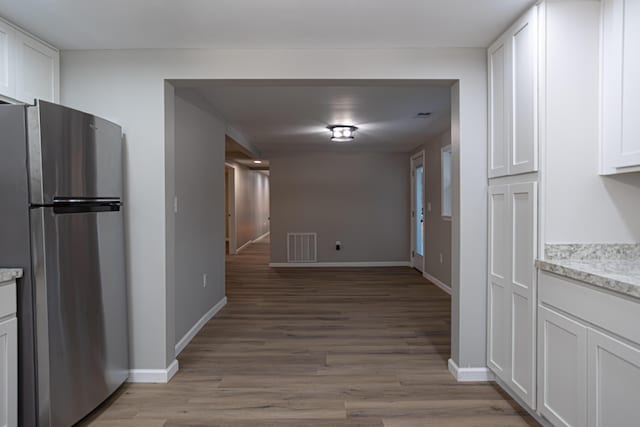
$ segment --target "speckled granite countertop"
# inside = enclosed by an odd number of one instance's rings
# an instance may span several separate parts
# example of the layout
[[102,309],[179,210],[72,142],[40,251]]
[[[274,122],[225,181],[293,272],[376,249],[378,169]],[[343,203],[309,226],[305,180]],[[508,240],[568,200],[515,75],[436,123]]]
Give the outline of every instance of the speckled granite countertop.
[[574,245],[545,245],[545,259],[536,261],[537,268],[587,283],[594,286],[599,287],[640,299],[640,245],[626,244],[578,244]]
[[0,283],[1,283],[13,280],[22,277],[23,271],[22,269],[16,268],[0,268]]

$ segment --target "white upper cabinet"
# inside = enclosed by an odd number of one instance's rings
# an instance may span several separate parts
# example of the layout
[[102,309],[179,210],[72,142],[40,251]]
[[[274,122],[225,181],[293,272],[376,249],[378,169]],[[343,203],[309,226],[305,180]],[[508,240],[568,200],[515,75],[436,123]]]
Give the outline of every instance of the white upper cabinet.
[[610,174],[640,171],[640,98],[640,0],[603,0],[602,6],[601,44],[602,48],[601,67],[601,173]]
[[490,178],[536,171],[538,167],[537,97],[538,83],[537,69],[538,65],[538,7],[534,6],[491,46],[488,51],[489,97],[489,161],[488,172]]
[[35,99],[41,99],[53,102],[59,102],[59,52],[55,49],[29,35],[4,21],[0,20],[0,96],[13,100],[26,103],[33,103]]
[[507,48],[503,39],[501,39],[490,48],[488,57],[489,75],[489,177],[495,177],[509,175],[509,170],[508,166],[509,156],[509,127],[508,106],[509,102],[508,97],[508,84],[506,80],[509,73],[507,66]]
[[19,33],[17,39],[16,66],[16,98],[27,103],[32,103],[36,98],[54,102],[58,100],[59,84],[59,52],[44,44],[24,34]]
[[2,21],[0,21],[0,94],[10,97],[15,97],[15,77],[13,64],[11,59],[14,45],[14,37],[15,33],[13,28]]

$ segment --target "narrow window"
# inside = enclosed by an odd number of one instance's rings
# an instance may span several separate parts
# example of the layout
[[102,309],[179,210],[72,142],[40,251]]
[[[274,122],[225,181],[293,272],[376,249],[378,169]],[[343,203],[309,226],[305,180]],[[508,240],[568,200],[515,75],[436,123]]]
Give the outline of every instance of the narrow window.
[[451,145],[447,145],[441,149],[441,195],[442,217],[450,219],[452,214],[451,201]]

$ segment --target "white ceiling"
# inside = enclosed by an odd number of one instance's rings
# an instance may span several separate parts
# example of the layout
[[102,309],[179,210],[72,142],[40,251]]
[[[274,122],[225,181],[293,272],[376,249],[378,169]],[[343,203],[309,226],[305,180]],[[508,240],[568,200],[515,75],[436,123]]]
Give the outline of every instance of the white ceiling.
[[[247,83],[193,82],[173,82],[184,90],[193,90],[203,96],[228,123],[261,152],[266,153],[282,150],[306,150],[353,149],[375,151],[409,151],[450,127],[450,82],[438,81],[427,82],[373,81],[335,81],[329,82],[313,81],[290,83]],[[330,133],[326,127],[332,124],[353,124],[359,128],[354,141],[347,144],[334,143],[330,141]],[[430,118],[415,118],[418,112],[432,112]]]
[[213,0],[0,0],[0,15],[61,49],[179,48],[367,48],[438,47],[485,47],[534,1],[530,0]]

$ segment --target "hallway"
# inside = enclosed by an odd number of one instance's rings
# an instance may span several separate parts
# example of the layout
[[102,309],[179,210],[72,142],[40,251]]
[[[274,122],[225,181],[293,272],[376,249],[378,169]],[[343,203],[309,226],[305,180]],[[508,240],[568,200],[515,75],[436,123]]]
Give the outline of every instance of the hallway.
[[273,426],[387,426],[522,426],[537,425],[505,394],[491,384],[457,384],[446,369],[450,350],[449,296],[409,268],[359,269],[273,269],[268,267],[270,241],[263,239],[235,256],[227,257],[227,306],[208,323],[179,357],[180,370],[169,384],[126,384],[103,412],[95,415],[91,426]]

